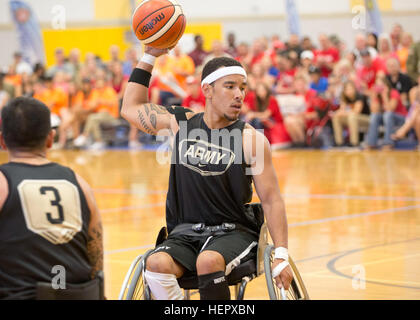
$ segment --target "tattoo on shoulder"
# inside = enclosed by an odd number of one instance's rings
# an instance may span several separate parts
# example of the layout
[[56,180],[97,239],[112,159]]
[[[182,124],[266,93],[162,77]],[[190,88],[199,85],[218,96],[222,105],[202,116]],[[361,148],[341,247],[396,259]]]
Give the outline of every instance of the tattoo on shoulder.
[[155,111],[158,114],[167,114],[168,112],[168,110],[164,107],[159,105],[153,104],[148,104],[151,110]]

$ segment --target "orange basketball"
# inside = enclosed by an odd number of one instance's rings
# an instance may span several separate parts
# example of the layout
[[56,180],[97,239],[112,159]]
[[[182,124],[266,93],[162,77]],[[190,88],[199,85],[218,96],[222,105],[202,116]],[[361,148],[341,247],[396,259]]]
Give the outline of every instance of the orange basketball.
[[137,38],[144,44],[155,48],[164,49],[169,48],[177,44],[177,43],[184,33],[186,25],[186,19],[181,6],[176,0],[145,0],[137,7],[133,15],[133,29]]

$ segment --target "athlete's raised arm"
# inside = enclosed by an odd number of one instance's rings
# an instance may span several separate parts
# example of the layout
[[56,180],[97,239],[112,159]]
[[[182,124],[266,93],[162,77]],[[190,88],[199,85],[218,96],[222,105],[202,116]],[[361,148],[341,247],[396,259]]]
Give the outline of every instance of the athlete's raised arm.
[[153,135],[168,135],[177,132],[178,126],[175,116],[171,113],[167,107],[149,103],[148,98],[148,88],[155,58],[168,53],[168,49],[162,50],[145,46],[145,55],[136,67],[132,74],[125,90],[121,112],[121,116],[143,132]]

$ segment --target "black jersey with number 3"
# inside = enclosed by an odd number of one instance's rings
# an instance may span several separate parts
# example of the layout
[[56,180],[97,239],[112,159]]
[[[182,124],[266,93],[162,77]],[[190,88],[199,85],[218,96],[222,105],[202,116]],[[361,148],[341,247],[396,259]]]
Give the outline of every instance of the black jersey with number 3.
[[53,163],[39,166],[19,163],[10,163],[0,166],[0,170],[5,176],[8,182],[9,194],[0,212],[0,299],[36,299],[36,282],[48,282],[62,287],[62,282],[76,284],[89,281],[91,269],[87,253],[88,229],[90,214],[86,199],[73,171],[66,167]]
[[204,223],[208,225],[219,225],[225,222],[237,223],[249,228],[255,229],[245,214],[245,205],[252,200],[252,176],[245,171],[249,166],[245,163],[242,142],[242,136],[245,124],[243,121],[239,120],[227,127],[219,130],[208,129],[203,117],[204,113],[194,115],[189,121],[181,121],[179,130],[175,137],[166,206],[166,219],[169,233],[176,226],[183,223]]

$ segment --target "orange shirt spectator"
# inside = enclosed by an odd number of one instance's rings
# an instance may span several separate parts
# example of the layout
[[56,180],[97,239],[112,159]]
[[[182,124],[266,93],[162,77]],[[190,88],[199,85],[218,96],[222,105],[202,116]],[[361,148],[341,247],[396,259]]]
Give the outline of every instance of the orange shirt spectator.
[[52,79],[50,78],[45,78],[41,84],[36,85],[35,91],[34,98],[39,100],[46,104],[50,109],[50,111],[60,117],[62,109],[67,108],[69,100],[68,94],[64,92],[61,88],[53,86]]
[[[96,82],[96,93],[93,93],[98,95],[96,99],[97,106],[96,107],[95,112],[107,112],[114,117],[118,119],[119,111],[118,96],[114,89],[111,86],[107,85],[103,79],[99,78]],[[96,97],[91,97],[94,98]]]

